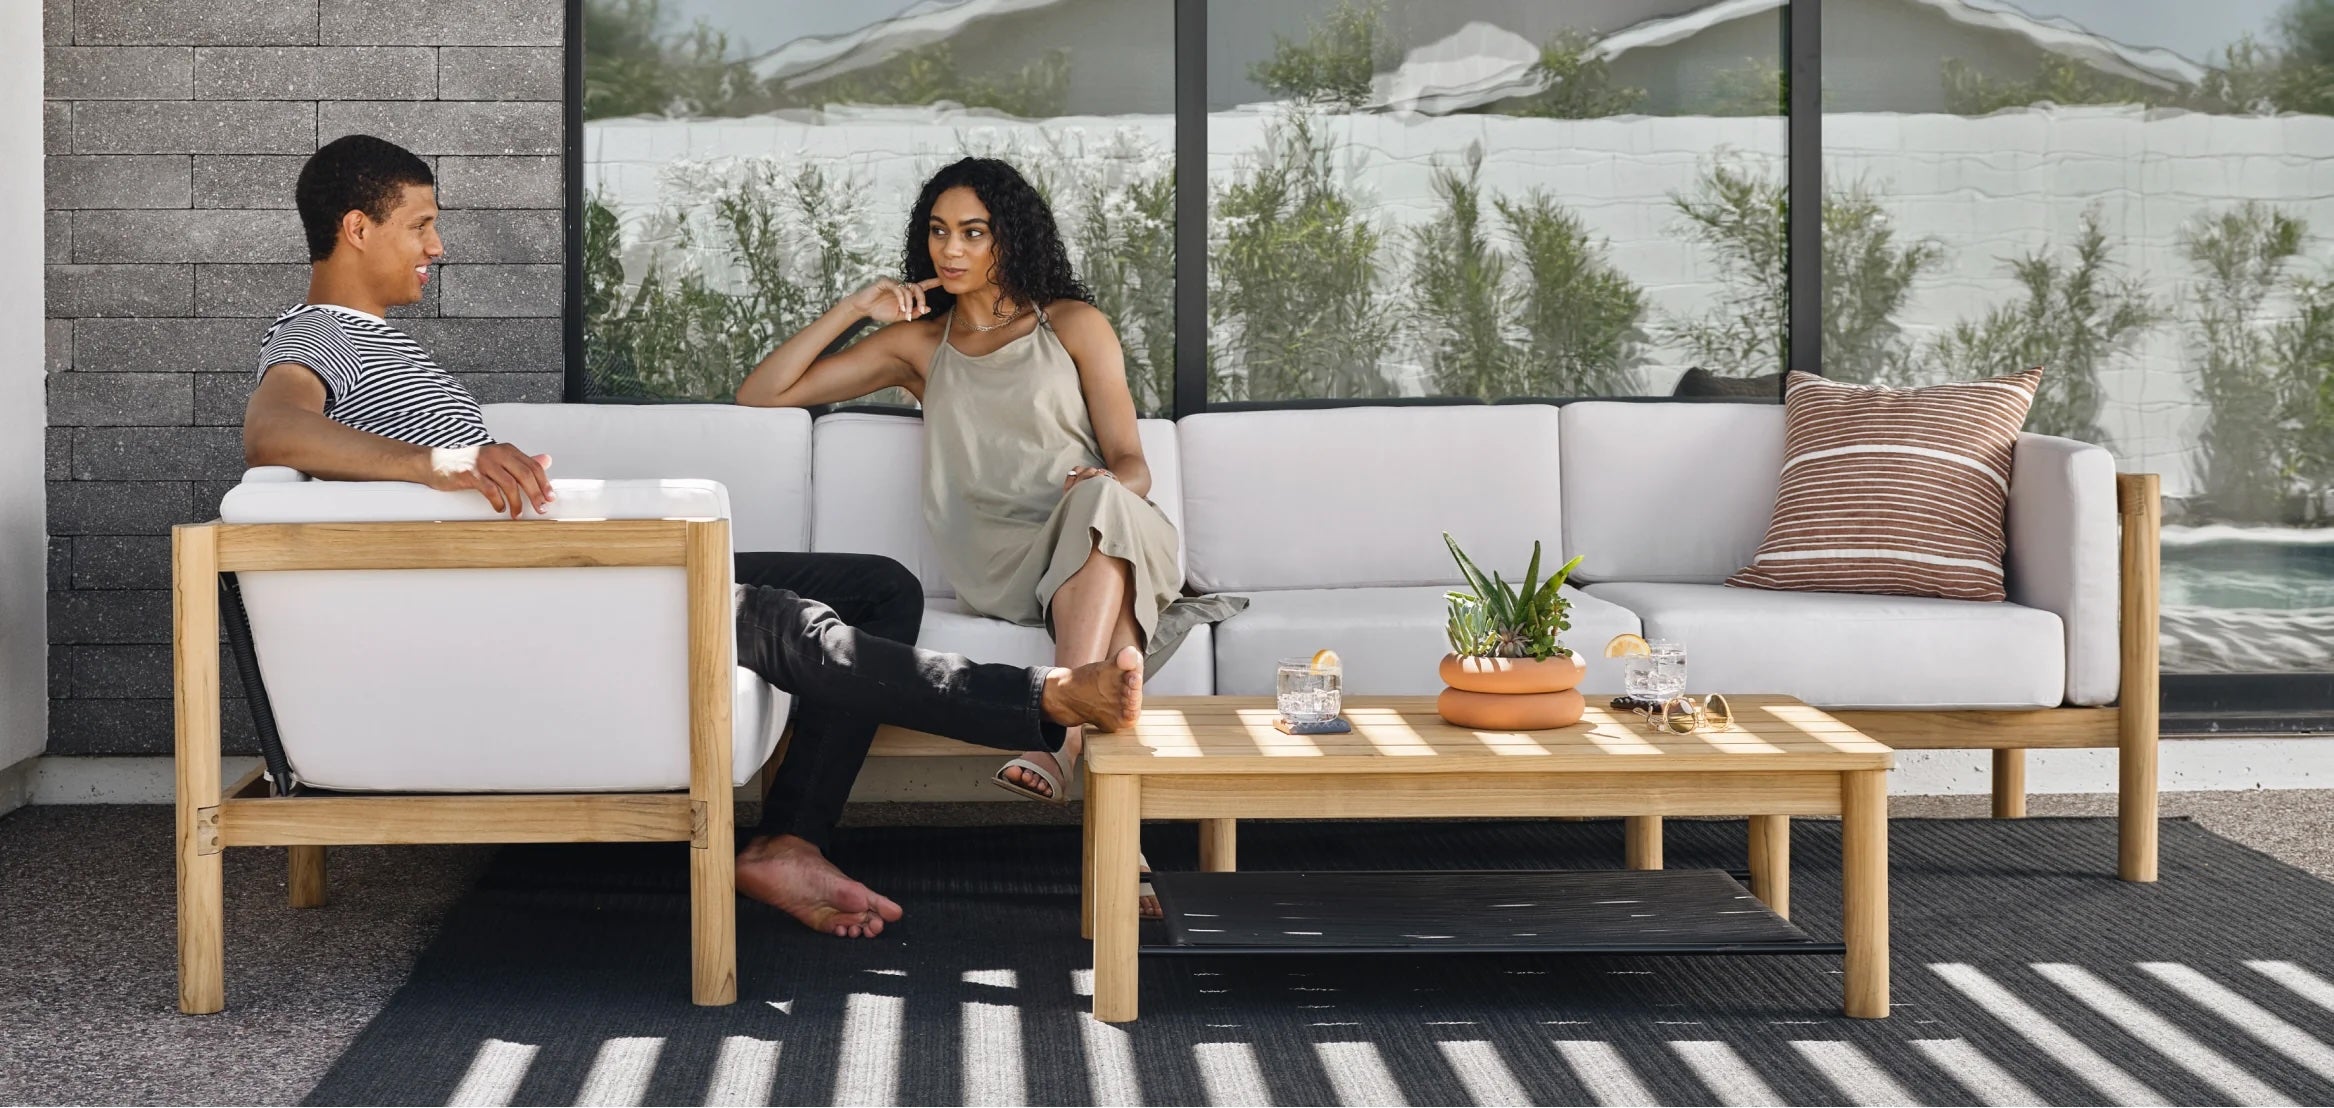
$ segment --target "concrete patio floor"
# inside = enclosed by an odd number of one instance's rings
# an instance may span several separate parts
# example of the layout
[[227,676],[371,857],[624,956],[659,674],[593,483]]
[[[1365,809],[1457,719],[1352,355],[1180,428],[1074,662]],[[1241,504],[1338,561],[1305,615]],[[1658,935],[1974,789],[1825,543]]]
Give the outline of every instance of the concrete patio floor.
[[[0,964],[11,967],[9,989],[0,995],[0,1103],[291,1104],[303,1097],[401,983],[448,908],[468,889],[493,849],[488,847],[336,848],[330,862],[335,912],[296,912],[285,905],[283,852],[255,849],[227,853],[228,1010],[216,1016],[186,1017],[175,1012],[171,811],[154,806],[41,806],[0,817],[0,883],[12,905],[0,918]],[[2162,809],[2324,878],[2334,880],[2334,790],[2165,793]],[[1072,822],[1077,810],[1009,804],[854,805],[848,823],[958,826],[1002,822]],[[1987,811],[1984,797],[1897,797],[1891,807],[1897,817],[1981,817]],[[2034,816],[2111,814],[2112,796],[2036,795],[2029,804]]]

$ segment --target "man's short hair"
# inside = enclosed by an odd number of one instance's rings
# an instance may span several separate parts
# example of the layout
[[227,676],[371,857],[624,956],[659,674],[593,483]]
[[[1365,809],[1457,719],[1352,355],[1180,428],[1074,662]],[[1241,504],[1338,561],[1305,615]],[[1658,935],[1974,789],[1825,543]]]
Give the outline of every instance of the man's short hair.
[[336,246],[341,218],[350,210],[362,211],[375,222],[384,222],[395,208],[406,185],[434,185],[434,175],[425,161],[398,145],[373,136],[354,133],[335,140],[318,149],[305,164],[296,183],[296,202],[304,228],[312,263],[328,258]]

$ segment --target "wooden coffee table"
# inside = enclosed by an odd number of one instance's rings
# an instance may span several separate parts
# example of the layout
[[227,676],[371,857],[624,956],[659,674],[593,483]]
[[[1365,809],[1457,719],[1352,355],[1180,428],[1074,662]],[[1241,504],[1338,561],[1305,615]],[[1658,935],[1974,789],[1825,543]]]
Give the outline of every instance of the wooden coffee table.
[[1632,868],[1658,868],[1660,816],[1750,816],[1750,892],[1781,917],[1788,915],[1789,817],[1838,815],[1842,820],[1846,1015],[1881,1019],[1889,1014],[1886,775],[1894,760],[1889,748],[1824,712],[1786,696],[1729,696],[1736,721],[1727,732],[1671,735],[1654,732],[1640,717],[1596,706],[1573,728],[1525,733],[1474,732],[1442,723],[1430,697],[1349,697],[1343,703],[1351,734],[1294,736],[1276,730],[1271,698],[1165,697],[1150,699],[1135,729],[1088,738],[1083,760],[1086,777],[1084,923],[1094,945],[1094,1015],[1116,1023],[1138,1016],[1138,822],[1144,818],[1201,821],[1202,870],[1226,874],[1235,869],[1237,819],[1631,816]]

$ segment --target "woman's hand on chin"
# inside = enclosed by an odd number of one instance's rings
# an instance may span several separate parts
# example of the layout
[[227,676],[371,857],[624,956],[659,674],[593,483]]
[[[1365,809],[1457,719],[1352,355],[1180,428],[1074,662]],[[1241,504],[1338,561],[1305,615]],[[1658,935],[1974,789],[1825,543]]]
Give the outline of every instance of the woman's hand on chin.
[[1116,474],[1106,468],[1087,466],[1078,466],[1069,471],[1062,488],[1065,495],[1079,483],[1090,478],[1105,477],[1115,480]]
[[885,276],[846,298],[844,305],[857,314],[873,319],[882,325],[926,317],[931,310],[925,300],[925,292],[940,285],[942,280],[936,277],[908,284]]

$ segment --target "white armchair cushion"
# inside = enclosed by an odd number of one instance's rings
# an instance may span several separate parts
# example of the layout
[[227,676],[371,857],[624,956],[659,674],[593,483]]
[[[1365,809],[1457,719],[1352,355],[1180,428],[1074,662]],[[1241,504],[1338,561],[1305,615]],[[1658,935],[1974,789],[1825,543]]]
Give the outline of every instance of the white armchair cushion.
[[[689,759],[686,581],[679,567],[596,567],[511,570],[266,571],[238,574],[262,674],[287,756],[303,782],[331,790],[432,792],[667,790],[687,787]],[[493,519],[494,512],[475,493],[444,493],[400,482],[247,482],[226,494],[220,513],[228,523],[365,522]],[[720,518],[728,513],[723,487],[705,480],[633,481],[556,480],[551,519]],[[732,777],[737,784],[749,778],[774,749],[791,701],[749,672],[730,667],[733,688]]]
[[1179,420],[1192,584],[1203,592],[1434,585],[1461,580],[1441,534],[1448,529],[1478,563],[1521,570],[1536,539],[1552,559],[1563,545],[1557,457],[1558,412],[1544,405],[1393,407],[1205,413]]
[[[1343,688],[1348,695],[1429,695],[1441,692],[1437,663],[1448,651],[1446,586],[1273,590],[1249,592],[1250,607],[1218,627],[1216,690],[1225,695],[1273,695],[1276,666],[1281,659],[1309,657],[1323,647],[1337,651],[1343,663]],[[1603,644],[1616,634],[1640,630],[1636,617],[1627,610],[1576,589],[1567,589],[1572,625],[1562,642],[1583,655],[1589,665],[1582,688],[1589,692],[1619,692],[1620,666],[1602,655]]]
[[[1048,631],[973,614],[954,598],[929,599],[919,631],[918,645],[929,650],[960,654],[977,661],[1026,666],[1054,666],[1054,645]],[[1204,623],[1193,628],[1168,663],[1144,685],[1148,695],[1207,695],[1213,693],[1214,644],[1213,627]]]
[[1561,445],[1564,492],[1566,555],[1584,558],[1576,577],[1585,583],[1610,580],[1717,584],[1750,563],[1771,522],[1783,454],[1783,408],[1772,404],[1580,402],[1563,407]]
[[[919,417],[843,411],[818,419],[813,436],[813,471],[816,475],[809,548],[816,551],[881,554],[900,562],[919,578],[928,597],[953,598],[953,589],[932,546],[922,509],[924,429]],[[1178,527],[1180,559],[1184,507],[1175,423],[1161,419],[1138,420],[1138,432],[1153,480],[1148,498]]]
[[502,404],[486,405],[484,415],[491,434],[531,453],[553,455],[552,476],[609,480],[695,478],[717,482],[726,489],[732,505],[733,547],[745,551],[800,551],[808,549],[811,488],[811,420],[805,410],[754,408],[723,404]]
[[2057,613],[2064,625],[2066,644],[2066,703],[2073,705],[2106,705],[2118,698],[2120,675],[2120,543],[2114,459],[2104,448],[2063,438],[2024,434],[2016,445],[2008,504],[2008,550],[2005,587],[2011,602]]
[[1678,640],[1688,652],[1689,693],[1781,693],[1826,708],[2014,709],[2057,706],[2065,685],[2064,634],[2057,614],[2012,603],[1853,594],[1742,589],[1700,584],[1611,582],[1587,586],[1589,594],[1627,608],[1642,619],[1646,637]]

